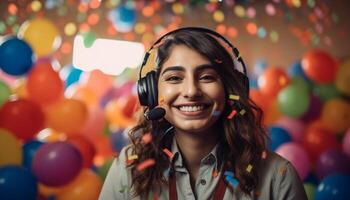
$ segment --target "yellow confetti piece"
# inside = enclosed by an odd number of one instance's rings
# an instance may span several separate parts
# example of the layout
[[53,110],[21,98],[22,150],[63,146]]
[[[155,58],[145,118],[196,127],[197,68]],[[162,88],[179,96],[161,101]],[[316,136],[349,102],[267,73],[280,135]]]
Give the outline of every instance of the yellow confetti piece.
[[138,165],[137,165],[136,169],[139,171],[142,171],[148,168],[149,167],[153,166],[155,164],[155,160],[153,159],[148,159],[142,162]]
[[250,173],[253,167],[251,164],[249,164],[246,169],[247,172]]
[[128,156],[128,160],[134,160],[138,159],[138,155],[134,154],[136,155],[132,155]]
[[243,108],[240,112],[240,115],[244,115],[246,112]]
[[228,117],[226,118],[228,119],[232,119],[237,113],[237,111],[236,110],[232,110]]
[[264,151],[262,153],[262,159],[266,159],[267,157],[267,153],[268,152]]
[[164,147],[163,152],[166,153],[169,158],[173,158],[174,154],[166,148],[165,149]]
[[142,142],[145,144],[147,144],[151,142],[152,140],[152,134],[150,133],[148,133],[142,136]]
[[234,100],[239,100],[240,97],[237,95],[235,95],[231,94],[230,96],[229,94],[229,99]]

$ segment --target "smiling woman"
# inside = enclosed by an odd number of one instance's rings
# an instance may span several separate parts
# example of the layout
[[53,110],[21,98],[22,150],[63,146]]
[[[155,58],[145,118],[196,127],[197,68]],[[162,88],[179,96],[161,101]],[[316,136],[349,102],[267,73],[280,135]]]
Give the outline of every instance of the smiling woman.
[[[223,37],[217,33],[208,29],[191,27],[179,29],[169,33],[159,39],[150,49],[157,48],[156,68],[138,81],[138,90],[140,103],[144,106],[145,115],[158,109],[164,110],[165,115],[160,115],[159,119],[149,121],[142,117],[138,125],[130,130],[131,145],[123,149],[112,165],[106,179],[99,199],[145,199],[154,198],[175,200],[180,199],[296,199],[306,199],[306,195],[301,182],[293,166],[287,161],[273,152],[267,152],[266,147],[267,134],[262,124],[262,112],[249,97],[249,87],[244,64],[237,49]],[[238,63],[242,64],[243,72],[237,71]],[[147,53],[143,63],[149,58]]]

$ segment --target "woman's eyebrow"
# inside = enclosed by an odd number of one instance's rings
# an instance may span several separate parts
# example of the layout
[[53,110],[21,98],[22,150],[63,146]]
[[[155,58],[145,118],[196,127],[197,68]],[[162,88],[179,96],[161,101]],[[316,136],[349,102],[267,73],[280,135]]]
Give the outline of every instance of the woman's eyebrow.
[[[185,71],[185,68],[182,66],[172,66],[167,68],[160,74],[162,75],[168,71]],[[196,67],[195,66],[195,71],[202,71],[206,69],[213,69],[215,68],[211,65],[213,64],[203,64],[201,65],[200,65]]]

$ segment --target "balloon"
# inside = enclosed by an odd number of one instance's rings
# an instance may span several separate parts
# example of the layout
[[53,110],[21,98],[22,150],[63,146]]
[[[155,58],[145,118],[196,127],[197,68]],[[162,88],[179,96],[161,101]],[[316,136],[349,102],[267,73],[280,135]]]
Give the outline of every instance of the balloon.
[[278,105],[280,112],[290,117],[298,117],[304,114],[309,106],[310,102],[310,97],[308,92],[297,85],[288,85],[288,86],[282,89],[279,93],[277,98],[278,100]]
[[67,137],[65,133],[59,132],[55,130],[49,128],[45,128],[37,134],[36,138],[41,141],[47,142],[64,141],[65,141]]
[[113,77],[109,75],[105,74],[99,70],[94,70],[88,73],[84,73],[81,77],[80,80],[81,83],[91,89],[98,99],[102,97],[106,92],[112,88],[113,84]]
[[44,115],[40,107],[35,103],[25,99],[11,99],[4,104],[0,109],[0,127],[4,128],[8,130],[19,138],[25,140],[27,140],[31,138],[43,128],[44,124]]
[[97,176],[97,174],[88,169],[83,169],[77,177],[71,182],[65,186],[63,188],[62,192],[61,192],[56,196],[56,200],[73,200],[71,199],[78,200],[97,200],[102,187],[102,183],[101,179]]
[[258,78],[258,85],[262,93],[263,93],[271,97],[272,97],[276,96],[281,89],[287,86],[289,82],[289,78],[286,73],[282,68],[267,68],[263,74]]
[[316,172],[319,179],[322,179],[327,176],[336,173],[345,173],[350,174],[350,158],[344,153],[339,150],[334,149],[330,149],[322,153],[318,159],[316,166]]
[[79,69],[74,67],[75,66],[64,66],[60,71],[60,78],[61,76],[64,81],[65,79],[65,84],[66,88],[75,83],[78,82],[83,71]]
[[309,200],[313,200],[315,195],[316,190],[316,186],[310,183],[304,183],[304,188],[307,195],[307,199]]
[[350,195],[349,184],[350,180],[350,176],[349,175],[339,174],[336,174],[328,176],[322,180],[317,189],[315,193],[315,200],[346,200],[348,199]]
[[135,124],[136,120],[125,117],[122,113],[122,108],[119,101],[117,100],[111,100],[106,106],[105,113],[106,111],[106,117],[108,121],[112,125],[122,129],[124,129],[131,126],[133,124]]
[[86,121],[88,112],[86,105],[82,102],[78,100],[72,99],[66,99],[66,98],[52,104],[48,105],[45,111],[46,115],[46,119],[48,127],[52,128],[58,131],[67,132],[73,132],[79,130],[83,126]]
[[83,168],[87,168],[91,167],[96,151],[92,143],[82,135],[73,135],[68,137],[67,142],[68,142],[74,145],[80,152],[82,156],[83,160]]
[[96,107],[98,104],[98,99],[96,95],[92,89],[86,86],[76,85],[75,86],[74,90],[72,97],[74,99],[80,100],[85,103],[88,107]]
[[36,200],[37,195],[38,191],[37,182],[35,178],[31,172],[27,169],[20,166],[14,166],[8,165],[10,166],[0,167],[0,199],[7,200]]
[[52,23],[49,19],[45,18],[34,18],[22,24],[19,30],[18,35],[25,40],[32,46],[35,53],[40,57],[49,55],[52,53],[60,46],[61,40],[58,30],[54,23]]
[[2,106],[4,102],[8,99],[11,94],[11,90],[10,89],[5,82],[4,82],[0,80],[0,107]]
[[136,95],[131,94],[126,96],[121,97],[118,101],[119,101],[122,108],[122,114],[128,118],[132,118],[134,115],[136,109],[139,103],[138,98]]
[[305,129],[304,125],[300,120],[292,118],[285,116],[282,117],[274,124],[286,130],[292,138],[292,140],[296,142],[300,142],[302,139],[304,133],[304,129]]
[[91,136],[92,137],[98,134],[100,134],[102,133],[105,126],[106,120],[105,114],[103,109],[98,106],[89,109],[89,113],[87,119],[81,129],[77,131],[77,132],[87,136]]
[[28,75],[27,85],[27,89],[29,96],[29,98],[36,102],[40,104],[49,104],[59,100],[63,96],[63,92],[64,88],[63,82],[60,78],[58,73],[54,70],[50,60],[45,61],[37,62],[33,68]]
[[290,77],[294,77],[297,76],[302,77],[305,81],[307,78],[302,68],[301,61],[299,60],[297,61],[296,61],[291,65],[288,67],[287,72]]
[[335,135],[328,131],[324,129],[317,128],[313,127],[315,128],[308,128],[305,133],[302,141],[305,149],[308,153],[311,161],[313,162],[317,160],[320,154],[327,150],[331,149],[335,149],[339,147],[339,145],[335,136]]
[[276,99],[273,99],[272,102],[271,102],[268,110],[265,114],[264,122],[266,125],[270,125],[276,122],[276,120],[278,120],[282,115],[278,107],[278,103]]
[[275,151],[279,146],[283,144],[291,141],[291,138],[288,132],[287,131],[280,127],[274,126],[270,126],[268,129],[268,130],[270,137],[271,140],[269,144],[269,148],[271,151]]
[[310,161],[308,156],[306,152],[302,146],[298,144],[293,142],[288,142],[290,143],[285,143],[278,147],[276,151],[276,153],[277,153],[292,163],[299,175],[302,180],[304,180],[310,171]]
[[37,151],[44,143],[44,142],[39,141],[35,140],[31,140],[24,144],[22,148],[23,150],[23,159],[22,163],[26,168],[31,169],[32,161],[34,156]]
[[33,53],[31,47],[24,41],[15,37],[6,37],[0,45],[0,68],[5,72],[8,74],[13,75],[21,75],[25,74],[31,69],[34,57],[33,58]]
[[35,175],[40,182],[48,186],[61,186],[73,180],[78,174],[82,167],[82,156],[78,150],[71,144],[67,142],[55,142],[51,143],[47,143],[41,146],[38,150],[33,159],[32,166],[32,170]]
[[335,84],[338,90],[342,93],[348,96],[350,96],[350,60],[349,58],[343,62],[339,67],[336,77]]
[[326,102],[323,108],[322,113],[321,119],[326,128],[336,133],[343,132],[350,127],[350,106],[349,102],[345,100],[340,98],[336,98]]
[[324,102],[325,102],[332,99],[340,96],[341,95],[339,91],[337,89],[333,83],[329,84],[320,84],[314,85],[313,89],[313,93],[318,97]]
[[59,187],[53,187],[47,186],[43,184],[39,183],[38,186],[40,196],[41,195],[47,198],[43,198],[46,200],[54,200],[56,199],[52,197],[55,197],[58,193],[62,192],[62,190],[63,186]]
[[292,78],[290,82],[292,82],[289,84],[296,85],[301,89],[303,89],[307,91],[308,92],[310,92],[312,87],[310,83],[302,77],[300,76],[296,76],[292,77]]
[[0,129],[0,145],[1,149],[0,154],[0,166],[9,165],[11,164],[16,165],[20,165],[22,161],[22,151],[20,142],[16,139],[14,135],[13,135],[7,131],[2,129]]
[[136,13],[134,9],[131,6],[127,5],[122,5],[110,11],[109,16],[110,21],[112,22],[116,29],[117,30],[121,32],[128,32],[132,30],[134,25],[136,21]]
[[344,153],[346,153],[350,158],[350,129],[348,129],[344,135],[343,141],[342,145]]
[[267,112],[269,108],[270,104],[270,102],[265,94],[264,94],[260,91],[256,89],[250,89],[249,95],[253,102],[257,104],[264,112]]
[[125,95],[129,95],[132,91],[135,86],[135,83],[130,81],[128,81],[126,82],[117,88],[112,87],[103,95],[100,101],[100,105],[103,107],[105,107],[108,102],[115,99],[119,98]]
[[310,98],[310,102],[309,107],[306,112],[302,115],[300,119],[305,122],[308,122],[313,120],[319,117],[323,106],[321,101],[317,96],[313,95],[311,95]]
[[336,76],[337,68],[337,64],[336,62],[328,53],[321,50],[314,49],[309,51],[303,56],[302,61],[302,67],[304,71],[308,78],[317,83],[330,83],[334,81]]
[[128,143],[128,139],[127,135],[124,134],[124,130],[120,130],[115,132],[110,135],[110,140],[112,147],[112,149],[116,152],[120,152],[124,146],[125,147]]

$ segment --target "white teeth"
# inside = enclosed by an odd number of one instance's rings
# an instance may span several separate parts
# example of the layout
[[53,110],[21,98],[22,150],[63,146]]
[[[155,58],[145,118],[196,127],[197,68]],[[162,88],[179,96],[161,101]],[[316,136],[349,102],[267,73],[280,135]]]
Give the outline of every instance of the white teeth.
[[182,111],[187,112],[194,112],[199,111],[204,109],[204,106],[181,106],[178,108]]

